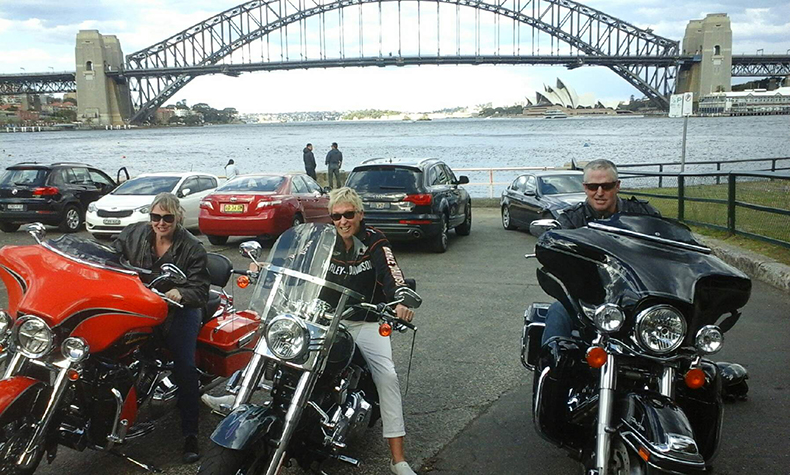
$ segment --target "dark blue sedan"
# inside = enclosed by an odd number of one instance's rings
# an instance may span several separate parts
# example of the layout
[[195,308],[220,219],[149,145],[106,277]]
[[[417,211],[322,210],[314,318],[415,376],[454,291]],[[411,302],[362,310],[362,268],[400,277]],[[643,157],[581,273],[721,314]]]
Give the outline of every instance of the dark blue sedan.
[[583,186],[583,173],[579,171],[536,171],[518,177],[503,191],[500,204],[501,208],[503,228],[511,230],[521,227],[528,228],[532,220],[556,218],[559,211],[585,200],[586,196]]

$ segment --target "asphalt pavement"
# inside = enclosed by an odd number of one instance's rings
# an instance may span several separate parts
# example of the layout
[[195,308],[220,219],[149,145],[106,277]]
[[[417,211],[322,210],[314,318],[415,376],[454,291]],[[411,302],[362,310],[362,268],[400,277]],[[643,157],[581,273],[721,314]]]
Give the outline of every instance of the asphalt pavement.
[[[504,231],[497,209],[475,209],[471,236],[463,237],[451,234],[449,251],[436,255],[419,244],[393,246],[406,276],[417,279],[417,289],[424,301],[415,318],[418,329],[408,392],[404,397],[407,455],[413,467],[421,467],[421,473],[463,474],[578,474],[580,469],[564,452],[541,439],[533,428],[530,410],[531,374],[520,365],[519,356],[523,309],[532,301],[551,301],[535,282],[536,261],[523,258],[534,248],[535,239],[523,231]],[[787,422],[790,418],[790,357],[785,347],[790,340],[790,296],[757,281],[740,322],[726,336],[725,348],[716,358],[742,363],[750,371],[750,398],[745,402],[727,405],[720,456],[714,463],[716,474],[790,474],[790,455],[786,450],[790,434]],[[129,455],[157,466],[166,474],[196,473],[197,467],[180,465],[181,440],[177,414],[164,418],[153,433],[123,448]],[[44,461],[37,474],[138,474],[142,471],[126,461],[109,454],[92,451],[78,453],[62,447],[51,466]],[[388,474],[388,454],[379,423],[368,431],[364,439],[351,444],[346,454],[364,462],[358,469],[335,462],[324,469],[330,474]],[[404,391],[412,335],[408,333],[393,336],[394,355]],[[247,266],[237,250],[242,239],[231,239],[225,246],[212,246],[201,236],[208,250],[228,255],[237,267]],[[208,448],[208,437],[220,419],[204,408],[201,413],[201,445]],[[0,245],[32,243],[32,238],[21,232],[0,235]],[[237,307],[244,308],[252,291],[236,289]],[[0,308],[8,302],[4,290],[0,296]],[[286,473],[302,473],[294,467]]]

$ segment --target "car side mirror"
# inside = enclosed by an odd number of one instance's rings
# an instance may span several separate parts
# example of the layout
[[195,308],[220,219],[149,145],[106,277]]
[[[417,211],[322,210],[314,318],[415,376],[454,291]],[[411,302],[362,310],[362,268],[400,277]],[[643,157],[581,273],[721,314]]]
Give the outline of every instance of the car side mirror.
[[422,300],[418,294],[413,290],[407,287],[399,287],[395,293],[395,298],[401,302],[404,306],[415,309],[421,307]]
[[183,188],[179,193],[179,197],[185,197],[189,195],[191,191],[191,189],[187,188]]
[[544,233],[548,231],[553,229],[557,229],[561,227],[559,222],[553,219],[541,219],[530,222],[529,231],[533,236],[538,237]]
[[469,183],[469,179],[468,176],[460,176],[456,183],[456,184],[460,185],[467,184]]
[[524,195],[529,196],[536,196],[536,190],[533,188],[529,188],[524,191]]

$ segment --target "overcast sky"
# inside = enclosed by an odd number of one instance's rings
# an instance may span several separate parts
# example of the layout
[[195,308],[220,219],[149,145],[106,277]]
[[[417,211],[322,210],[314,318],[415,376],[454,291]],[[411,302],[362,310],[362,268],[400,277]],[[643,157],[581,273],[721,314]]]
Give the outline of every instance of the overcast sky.
[[[557,76],[574,89],[584,101],[600,100],[607,104],[641,94],[607,68],[587,67],[569,70],[562,67],[506,66],[430,66],[399,68],[370,68],[322,69],[248,73],[234,79],[220,75],[200,77],[178,92],[171,102],[185,98],[189,105],[204,101],[217,108],[234,107],[243,112],[269,112],[366,109],[371,108],[418,111],[488,103],[510,105],[548,84],[553,85]],[[235,0],[86,0],[71,2],[48,0],[0,0],[0,74],[47,71],[74,71],[75,34],[81,29],[98,29],[102,34],[118,36],[125,55],[144,48],[242,2]],[[680,42],[689,19],[701,19],[710,13],[728,13],[731,20],[734,53],[754,53],[761,48],[766,53],[786,54],[790,48],[790,0],[699,0],[589,0],[584,4],[642,28],[652,28],[654,33]],[[456,21],[455,6],[442,5],[441,48],[453,54],[458,44],[462,54],[471,54],[478,40],[482,53],[493,53],[496,47],[495,22],[484,17],[479,41],[474,32],[474,9],[464,8]],[[363,12],[365,56],[378,54],[378,7],[369,4]],[[397,50],[397,3],[385,3],[383,55]],[[415,25],[416,3],[402,2],[403,55],[416,48]],[[345,11],[347,58],[359,54],[359,44],[352,36],[358,32],[359,9]],[[436,6],[423,6],[423,44],[436,40]],[[308,57],[316,58],[319,25],[317,17],[307,24]],[[503,56],[512,48],[512,20],[500,21],[500,46]],[[260,59],[266,46],[260,44],[248,50],[245,61]],[[522,28],[521,54],[532,54],[527,48],[529,29]],[[297,43],[291,47],[291,59],[299,56],[299,42],[296,35],[288,35]],[[548,35],[540,39],[542,55],[550,48]],[[462,25],[460,39],[454,34],[457,20]],[[327,25],[327,37],[338,31],[331,23]],[[271,60],[279,60],[279,52],[274,52]]]

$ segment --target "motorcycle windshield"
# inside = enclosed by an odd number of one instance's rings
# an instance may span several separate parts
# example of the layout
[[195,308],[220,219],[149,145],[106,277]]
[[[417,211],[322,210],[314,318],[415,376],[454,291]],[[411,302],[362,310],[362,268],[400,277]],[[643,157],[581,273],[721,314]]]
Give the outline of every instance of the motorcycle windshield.
[[699,305],[717,316],[742,307],[748,299],[751,286],[749,277],[711,254],[710,250],[695,240],[688,227],[673,220],[641,215],[624,215],[616,214],[609,219],[590,222],[587,227],[569,230],[556,230],[545,233],[536,246],[537,256],[544,268],[560,279],[572,296],[589,304],[615,303],[626,306],[635,304],[646,297],[658,297]]
[[259,314],[264,321],[280,314],[307,315],[321,309],[327,310],[336,306],[341,294],[357,297],[354,292],[326,280],[333,251],[337,237],[335,227],[330,225],[310,223],[291,228],[278,238],[260,272],[251,302],[251,309]]
[[55,239],[49,239],[43,242],[44,246],[64,256],[76,261],[96,267],[100,267],[116,271],[127,273],[131,273],[129,270],[124,268],[119,261],[120,255],[112,248],[95,241],[79,238],[72,235],[65,234]]

